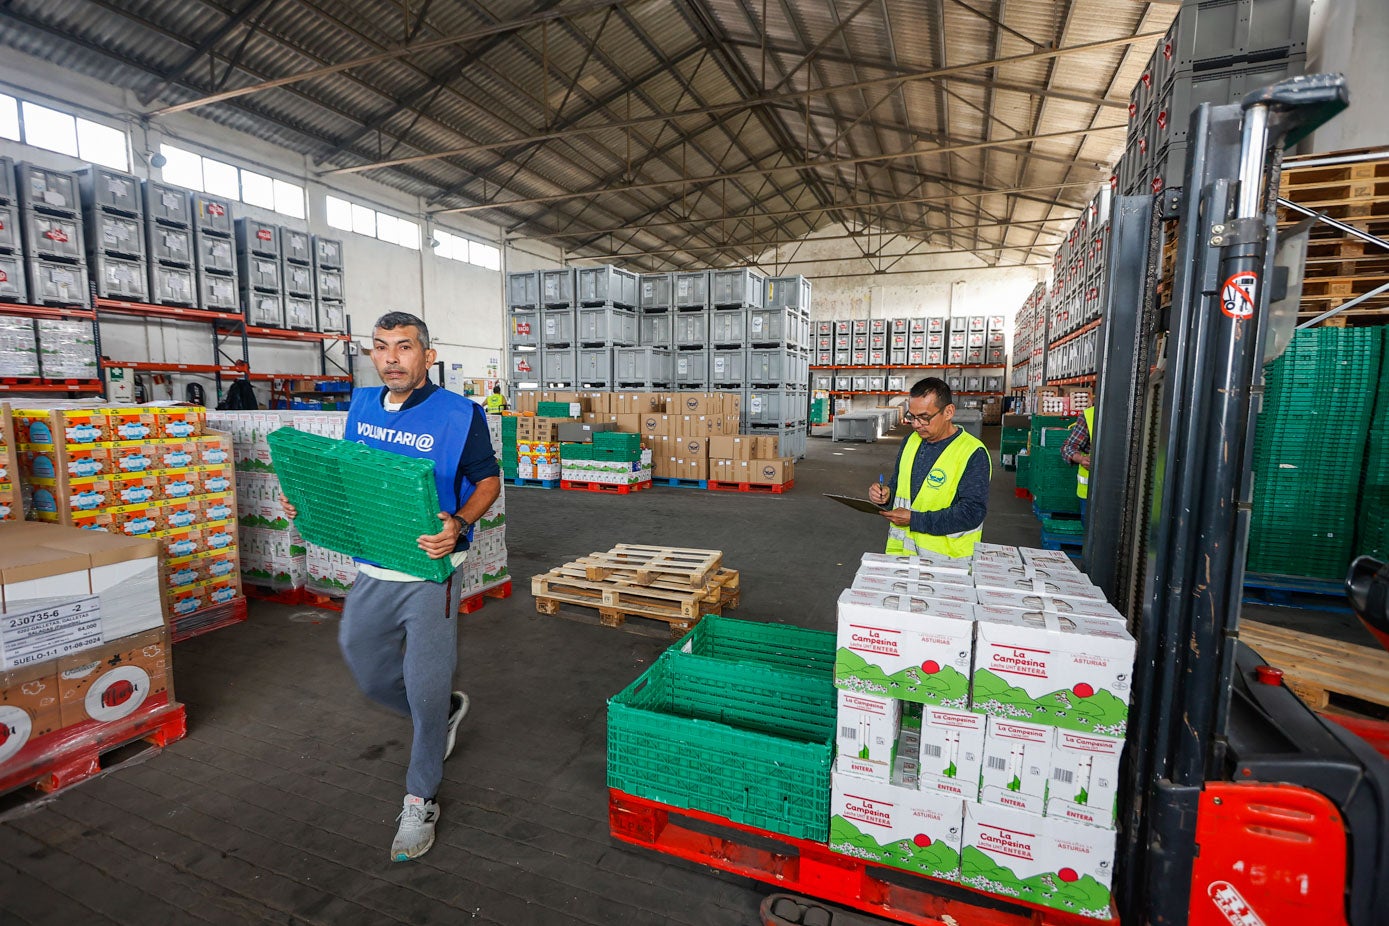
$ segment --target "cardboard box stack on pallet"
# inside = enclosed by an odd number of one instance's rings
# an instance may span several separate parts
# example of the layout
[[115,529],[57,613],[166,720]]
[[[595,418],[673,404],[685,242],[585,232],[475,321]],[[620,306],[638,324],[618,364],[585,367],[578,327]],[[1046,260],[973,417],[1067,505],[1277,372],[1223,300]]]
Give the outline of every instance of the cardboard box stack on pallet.
[[[169,725],[170,740],[182,735],[182,708],[174,702],[170,656],[170,629],[166,621],[165,592],[161,587],[161,546],[154,538],[85,531],[69,526],[23,522],[8,526],[0,534],[0,615],[5,619],[0,638],[0,793],[37,781],[50,790],[97,771],[100,753]],[[89,771],[72,772],[82,759],[90,759]]]
[[205,410],[199,407],[113,406],[62,404],[49,407],[18,409],[13,414],[23,477],[30,487],[33,519],[130,536],[149,536],[161,542],[161,568],[168,593],[166,605],[175,640],[240,619],[245,614],[237,562],[236,504],[230,435],[205,428]]
[[1124,744],[1134,645],[1119,614],[1062,553],[979,544],[972,561],[865,554],[853,586],[840,596],[835,682],[838,691],[838,753],[833,778],[829,848],[844,854],[1083,915],[1109,917],[1113,865],[1118,768]]

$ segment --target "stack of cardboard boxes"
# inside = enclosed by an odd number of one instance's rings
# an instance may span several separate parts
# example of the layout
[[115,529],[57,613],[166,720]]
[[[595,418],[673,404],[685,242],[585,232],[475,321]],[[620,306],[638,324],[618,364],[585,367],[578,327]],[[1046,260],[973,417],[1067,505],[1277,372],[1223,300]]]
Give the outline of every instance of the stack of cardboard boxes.
[[33,516],[38,520],[130,536],[147,536],[158,540],[163,550],[162,573],[168,593],[166,603],[177,640],[180,627],[200,626],[209,611],[242,598],[237,566],[238,542],[235,520],[236,503],[230,435],[205,428],[205,409],[195,407],[63,405],[15,410],[14,422],[23,476],[30,486]]
[[124,732],[178,710],[173,698],[168,631],[160,575],[160,545],[156,540],[89,531],[59,525],[21,522],[0,531],[0,614],[5,628],[0,633],[0,791],[29,782],[66,756],[90,749],[98,737],[119,743]]
[[830,845],[835,851],[1067,911],[1101,918],[1109,916],[1119,761],[1122,753],[1135,644],[1121,617],[1062,553],[979,544],[972,560],[866,554],[852,587],[841,595],[835,676],[839,690],[838,747],[833,786]]

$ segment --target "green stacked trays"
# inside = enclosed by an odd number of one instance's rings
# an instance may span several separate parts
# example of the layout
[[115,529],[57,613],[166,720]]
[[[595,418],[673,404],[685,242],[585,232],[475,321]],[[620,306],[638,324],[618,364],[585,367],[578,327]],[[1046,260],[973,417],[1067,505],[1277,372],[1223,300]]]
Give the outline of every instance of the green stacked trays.
[[1016,460],[1016,470],[1015,483],[1017,488],[1024,489],[1029,489],[1031,462],[1031,457],[1028,453],[1020,452]]
[[1002,466],[1006,469],[1011,470],[1016,468],[1016,456],[1027,447],[1030,431],[1026,428],[1009,428],[1002,428],[1001,437],[1000,455],[1002,459]]
[[681,652],[733,662],[745,662],[788,671],[804,672],[832,679],[836,650],[836,636],[834,632],[809,629],[782,624],[743,620],[706,614],[688,634],[671,648]]
[[593,433],[593,445],[596,450],[626,454],[626,459],[633,459],[633,455],[639,456],[641,451],[641,436],[637,434],[617,431],[598,431]]
[[811,407],[810,420],[811,424],[824,424],[828,422],[829,418],[829,400],[824,398],[812,399]]
[[[1343,578],[1355,551],[1357,513],[1360,508],[1362,476],[1366,476],[1366,451],[1376,394],[1380,389],[1384,333],[1374,328],[1321,328],[1298,331],[1284,354],[1267,367],[1263,407],[1257,425],[1254,453],[1254,498],[1247,565],[1248,572],[1336,580]],[[1361,535],[1367,536],[1362,516]]]
[[403,456],[352,442],[323,437],[285,426],[266,435],[283,493],[299,511],[294,524],[304,538],[320,546],[420,578],[443,582],[454,572],[449,558],[431,559],[416,543],[420,536],[440,533],[441,527],[433,461]]
[[561,460],[594,460],[593,445],[588,443],[573,443],[568,442],[560,444],[560,454]]
[[538,417],[557,418],[570,418],[572,410],[571,402],[542,401],[537,403],[536,413]]
[[1367,442],[1362,492],[1354,553],[1372,556],[1382,561],[1389,561],[1389,325],[1380,329],[1384,336],[1380,374],[1374,413]]
[[1039,510],[1050,513],[1078,513],[1080,500],[1076,494],[1077,482],[1076,467],[1061,458],[1061,448],[1070,432],[1070,426],[1034,428],[1031,442],[1028,480],[1028,487],[1034,496]]
[[501,460],[501,468],[505,477],[511,479],[518,479],[518,459],[517,438],[518,418],[513,415],[506,415],[501,418],[502,447]]
[[1062,518],[1042,517],[1042,524],[1043,530],[1048,533],[1063,535],[1084,535],[1084,526],[1080,520],[1072,518]]

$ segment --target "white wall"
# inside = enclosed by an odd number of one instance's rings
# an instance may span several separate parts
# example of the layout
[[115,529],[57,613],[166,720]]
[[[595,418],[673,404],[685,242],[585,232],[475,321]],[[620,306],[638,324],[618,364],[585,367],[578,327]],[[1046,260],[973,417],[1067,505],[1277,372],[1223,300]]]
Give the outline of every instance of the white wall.
[[[188,112],[160,118],[153,126],[143,126],[137,114],[142,108],[131,93],[60,69],[43,60],[11,51],[0,62],[0,90],[99,121],[123,125],[132,137],[132,172],[143,177],[161,177],[145,160],[162,141],[304,185],[308,195],[308,222],[236,202],[232,212],[344,240],[346,299],[355,340],[369,345],[372,321],[388,310],[401,310],[420,315],[430,327],[441,362],[467,378],[485,378],[490,368],[503,369],[505,336],[503,273],[435,256],[427,250],[415,251],[327,226],[323,199],[328,192],[421,222],[423,240],[430,238],[423,199],[405,194],[357,174],[317,179],[307,158]],[[102,315],[103,354],[117,360],[212,364],[210,325]],[[319,350],[312,342],[253,340],[249,347],[253,372],[317,374]],[[82,161],[0,139],[0,154],[60,169],[75,169]],[[437,227],[497,245],[502,241],[499,228],[462,217],[444,217]],[[503,247],[503,272],[513,260],[522,268],[557,263],[558,253],[533,245],[527,253]],[[367,356],[354,358],[358,384],[379,383]],[[187,376],[176,376],[173,384],[180,399]],[[240,357],[239,342],[228,347],[233,357]],[[208,389],[211,402],[211,378],[199,378]],[[267,389],[257,384],[263,400]]]

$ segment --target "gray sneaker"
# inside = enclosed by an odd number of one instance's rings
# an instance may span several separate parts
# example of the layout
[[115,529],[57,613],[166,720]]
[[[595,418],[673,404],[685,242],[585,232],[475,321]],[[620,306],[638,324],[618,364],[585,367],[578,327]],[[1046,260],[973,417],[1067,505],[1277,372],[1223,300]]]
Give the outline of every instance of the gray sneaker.
[[392,861],[401,862],[420,857],[432,847],[435,839],[435,828],[439,815],[439,803],[408,794],[404,800],[402,812],[397,818],[400,822],[391,849]]
[[451,754],[454,748],[458,729],[469,708],[469,698],[463,691],[456,691],[451,694],[450,709],[447,726],[447,737],[444,758],[447,759]]

